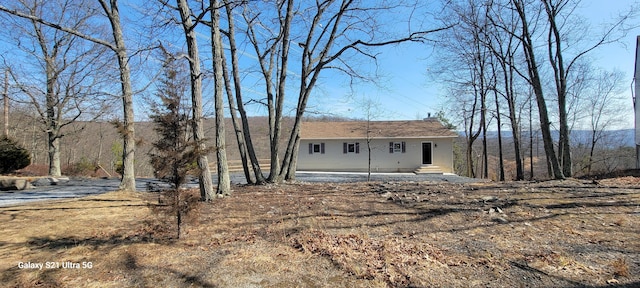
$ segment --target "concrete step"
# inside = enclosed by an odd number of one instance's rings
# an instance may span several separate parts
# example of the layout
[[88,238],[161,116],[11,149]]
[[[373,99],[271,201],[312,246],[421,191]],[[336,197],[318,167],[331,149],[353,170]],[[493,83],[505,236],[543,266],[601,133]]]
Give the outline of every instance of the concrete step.
[[416,174],[444,174],[444,173],[439,166],[433,165],[424,165],[419,167],[413,172]]

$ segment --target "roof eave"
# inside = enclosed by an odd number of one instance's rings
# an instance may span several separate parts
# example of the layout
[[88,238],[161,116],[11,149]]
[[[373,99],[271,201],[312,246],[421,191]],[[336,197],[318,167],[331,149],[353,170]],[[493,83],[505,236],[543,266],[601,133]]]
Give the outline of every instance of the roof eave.
[[[452,136],[422,136],[400,137],[370,137],[369,139],[375,140],[376,139],[435,139],[456,138],[459,136],[450,135]],[[304,140],[340,140],[361,139],[365,139],[368,137],[320,137],[308,138],[302,137],[299,139]]]

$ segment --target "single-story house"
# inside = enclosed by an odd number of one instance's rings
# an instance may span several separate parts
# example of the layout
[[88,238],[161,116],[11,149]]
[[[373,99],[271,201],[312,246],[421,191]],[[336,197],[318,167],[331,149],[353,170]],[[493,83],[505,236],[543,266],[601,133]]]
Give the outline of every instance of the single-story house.
[[458,136],[456,132],[446,128],[435,118],[427,118],[423,120],[403,121],[355,121],[333,122],[302,122],[300,137],[300,145],[297,164],[297,171],[343,171],[364,172],[368,171],[369,146],[371,153],[371,172],[378,172],[453,173],[453,140]]

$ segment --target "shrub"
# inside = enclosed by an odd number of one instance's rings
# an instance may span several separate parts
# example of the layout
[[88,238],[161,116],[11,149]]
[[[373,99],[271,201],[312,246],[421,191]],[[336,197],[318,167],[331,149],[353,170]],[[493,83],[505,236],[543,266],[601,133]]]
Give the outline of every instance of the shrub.
[[64,174],[71,176],[80,176],[89,177],[93,176],[98,168],[96,164],[85,157],[81,157],[79,161],[70,165],[65,169]]
[[30,156],[28,151],[22,147],[15,141],[7,137],[0,137],[0,173],[10,173],[27,166],[30,164]]

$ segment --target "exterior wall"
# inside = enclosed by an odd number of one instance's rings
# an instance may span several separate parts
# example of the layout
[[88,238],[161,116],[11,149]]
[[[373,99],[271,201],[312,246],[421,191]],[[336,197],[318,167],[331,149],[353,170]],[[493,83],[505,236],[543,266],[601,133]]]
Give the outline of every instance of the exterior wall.
[[[371,172],[412,172],[422,165],[422,142],[432,142],[432,165],[439,166],[444,173],[453,173],[453,138],[398,139],[371,139]],[[297,171],[343,171],[366,172],[368,168],[368,153],[366,139],[343,139],[317,140],[301,139],[297,165]],[[389,153],[389,142],[402,142],[405,141],[405,153]],[[345,143],[359,143],[359,153],[343,153],[343,145]],[[320,153],[309,154],[309,143],[317,144],[324,143],[324,154]]]
[[636,154],[636,168],[640,169],[640,103],[638,103],[640,94],[640,36],[637,36],[636,54],[634,74],[635,88],[634,100],[635,116],[635,132]]

